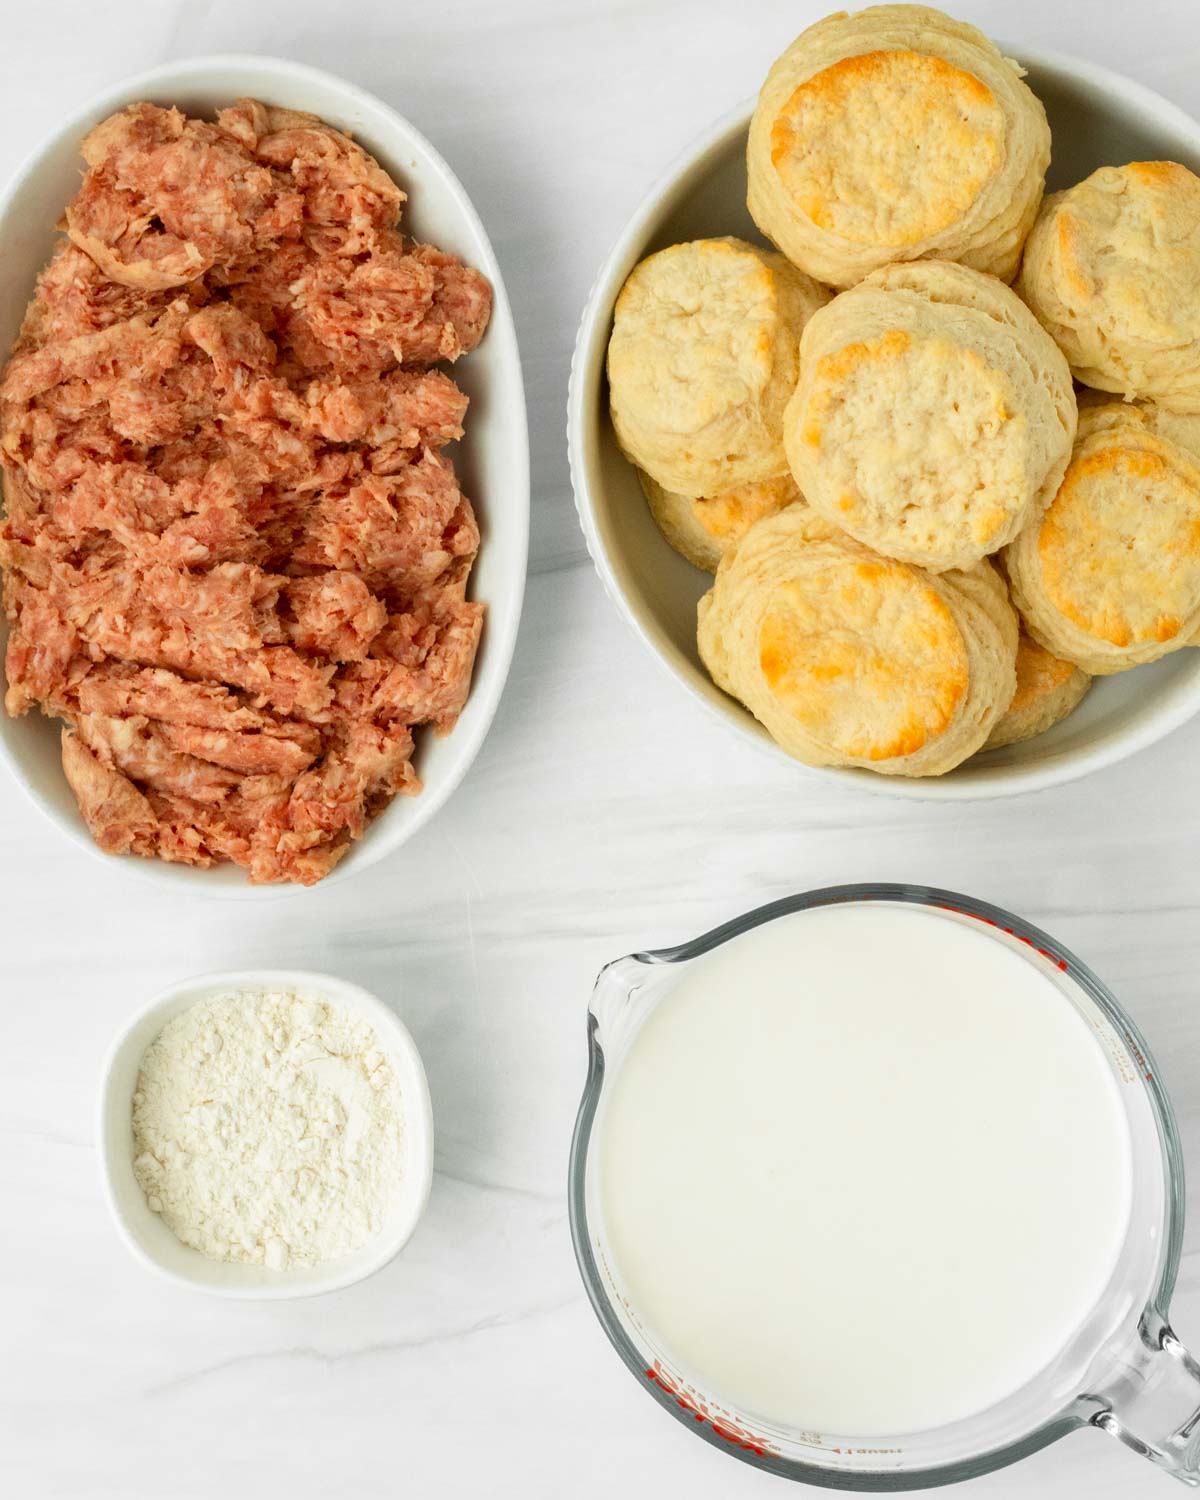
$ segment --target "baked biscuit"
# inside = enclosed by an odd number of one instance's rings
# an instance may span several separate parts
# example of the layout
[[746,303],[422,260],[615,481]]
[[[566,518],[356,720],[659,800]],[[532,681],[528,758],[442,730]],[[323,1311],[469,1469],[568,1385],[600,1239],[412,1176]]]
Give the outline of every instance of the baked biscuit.
[[1128,397],[1141,396],[1182,411],[1200,412],[1200,177],[1174,162],[1136,162],[1120,167],[1104,166],[1072,189],[1047,197],[1027,245],[1018,290],[1063,350],[1077,378],[1086,385]]
[[748,209],[760,229],[797,265],[822,282],[846,288],[888,262],[932,257],[954,260],[1008,280],[1016,273],[1022,247],[1042,199],[1051,138],[1043,106],[1022,80],[1022,70],[977,29],[922,5],[883,5],[828,17],[803,33],[774,64],[763,86],[751,123],[748,147]]
[[967,567],[1008,543],[1054,494],[1069,459],[1077,412],[1069,370],[1058,348],[1014,293],[998,279],[947,262],[925,261],[884,267],[813,315],[801,340],[801,376],[784,416],[784,443],[794,477],[806,500],[828,520],[885,555],[937,570]]
[[722,558],[713,587],[698,604],[698,644],[701,657],[717,685],[741,701],[789,755],[814,766],[858,766],[888,775],[929,776],[949,771],[981,747],[1014,695],[1018,626],[1001,579],[989,563],[936,575],[878,555],[799,505],[759,522]]
[[1078,436],[1066,475],[1049,509],[1006,549],[1005,560],[1013,598],[1032,636],[1049,651],[1095,675],[1119,672],[1193,643],[1200,628],[1200,419],[1161,411],[1150,405],[1088,402],[1081,407]]
[[985,743],[984,749],[999,748],[1036,737],[1067,717],[1083,699],[1091,684],[1091,677],[1077,666],[1056,657],[1042,647],[1022,628],[1019,638],[1016,661],[1016,687],[1012,700]]
[[724,552],[759,520],[799,501],[800,496],[790,473],[777,478],[744,485],[709,497],[693,498],[665,490],[644,471],[638,470],[639,478],[653,518],[667,543],[695,566],[711,573],[715,571]]
[[650,256],[634,269],[617,299],[608,356],[611,413],[617,438],[625,454],[666,490],[692,497],[711,496],[738,486],[776,478],[788,471],[781,440],[783,409],[797,381],[798,340],[806,320],[830,295],[777,254],[730,237],[679,244]]

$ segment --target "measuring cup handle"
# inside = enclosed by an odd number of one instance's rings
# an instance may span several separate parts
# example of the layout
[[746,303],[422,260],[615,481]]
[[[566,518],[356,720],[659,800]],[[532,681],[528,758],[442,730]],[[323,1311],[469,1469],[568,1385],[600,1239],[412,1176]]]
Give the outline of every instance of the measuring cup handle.
[[1091,1418],[1092,1424],[1111,1434],[1188,1485],[1200,1486],[1200,1365],[1184,1347],[1161,1315],[1153,1310],[1140,1321],[1138,1342],[1130,1347],[1120,1369],[1107,1388],[1094,1396],[1099,1408]]

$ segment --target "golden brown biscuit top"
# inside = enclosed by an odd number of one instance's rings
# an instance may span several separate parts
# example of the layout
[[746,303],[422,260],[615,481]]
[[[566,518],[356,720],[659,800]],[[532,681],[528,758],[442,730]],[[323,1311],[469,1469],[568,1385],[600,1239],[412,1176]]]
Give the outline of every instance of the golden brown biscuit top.
[[816,226],[855,244],[906,247],[936,235],[963,217],[1004,159],[1006,132],[1004,113],[992,92],[980,79],[943,59],[910,50],[885,50],[845,57],[799,84],[776,118],[770,132],[771,162],[798,209]]
[[1038,553],[1046,591],[1055,608],[1090,635],[1120,647],[1173,640],[1200,595],[1200,472],[1180,451],[1144,433],[1118,431],[1104,433],[1077,451],[1056,497],[1044,517],[1038,539]]
[[1058,658],[1041,646],[1022,630],[1019,638],[1016,665],[1017,686],[1008,713],[1023,712],[1064,687],[1077,670],[1073,663]]
[[789,474],[772,480],[745,484],[711,497],[702,497],[691,502],[694,515],[706,533],[716,541],[726,543],[740,538],[757,520],[774,513],[797,500],[798,494],[793,477]]
[[1025,497],[1028,425],[1024,416],[1016,412],[1008,377],[974,352],[940,336],[923,336],[896,329],[822,356],[814,369],[802,440],[817,451],[842,490],[838,505],[847,528],[878,531],[882,526],[916,544],[932,543],[938,535],[951,530],[985,551],[1010,523],[1014,504]]
[[1188,291],[1200,292],[1200,179],[1179,163],[1158,160],[1103,168],[1059,198],[1057,212],[1057,247],[1065,289],[1072,300],[1082,303],[1103,299],[1106,323],[1121,329],[1124,338],[1139,338],[1153,345],[1177,339],[1181,325],[1200,331],[1200,298],[1188,299]]
[[761,678],[777,701],[820,743],[848,757],[878,761],[911,754],[947,730],[970,682],[966,644],[946,602],[919,573],[905,565],[838,549],[806,566],[803,578],[780,587],[760,625],[758,647]]
[[723,238],[673,246],[647,258],[633,270],[617,300],[609,356],[610,380],[626,404],[659,429],[684,435],[697,433],[726,414],[752,402],[765,387],[771,373],[778,314],[775,272],[747,247]]

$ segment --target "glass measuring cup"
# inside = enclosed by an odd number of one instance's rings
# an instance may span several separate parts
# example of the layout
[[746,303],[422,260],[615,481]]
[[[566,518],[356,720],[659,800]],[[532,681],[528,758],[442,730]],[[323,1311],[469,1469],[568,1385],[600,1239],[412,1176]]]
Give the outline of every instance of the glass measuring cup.
[[[1073,954],[1042,932],[1005,911],[948,891],[901,885],[854,885],[819,890],[772,903],[677,948],[631,955],[606,966],[597,980],[588,1016],[589,1070],[571,1148],[569,1202],[574,1248],[588,1295],[609,1340],[650,1395],[706,1441],[752,1465],[789,1478],[833,1488],[890,1491],[952,1483],[1008,1464],[1087,1424],[1107,1431],[1187,1484],[1200,1484],[1200,1367],[1172,1333],[1166,1316],[1179,1265],[1184,1202],[1182,1157],[1173,1112],[1142,1036],[1108,990]],[[924,907],[955,923],[982,924],[992,939],[1015,950],[1052,980],[1091,1028],[1113,1073],[1128,1127],[1132,1153],[1132,1202],[1126,1239],[1105,1291],[1066,1346],[1026,1384],[983,1412],[935,1429],[905,1434],[833,1434],[786,1427],[733,1407],[663,1348],[625,1295],[605,1237],[595,1126],[606,1105],[606,1085],[615,1077],[641,1024],[689,965],[756,926],[810,908],[862,901]]]

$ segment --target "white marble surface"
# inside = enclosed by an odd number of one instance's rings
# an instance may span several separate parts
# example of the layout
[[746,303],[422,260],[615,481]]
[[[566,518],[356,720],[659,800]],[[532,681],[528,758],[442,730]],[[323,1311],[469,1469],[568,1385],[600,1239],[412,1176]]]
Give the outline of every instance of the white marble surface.
[[[896,877],[957,887],[1012,907],[1059,934],[1113,984],[1147,1031],[1178,1105],[1186,1150],[1200,1183],[1200,865],[1195,856],[1200,722],[1120,769],[1023,801],[950,807],[885,801],[782,769],[732,739],[675,691],[620,623],[590,571],[570,501],[562,433],[566,373],[577,310],[604,251],[649,181],[709,119],[752,92],[768,59],[824,7],[813,0],[640,0],[316,4],[316,0],[60,0],[52,6],[4,0],[0,84],[0,174],[6,175],[63,113],[117,77],[171,57],[216,50],[274,51],[340,71],[395,103],[440,146],[474,195],[508,274],[526,361],[535,464],[534,527],[526,617],[509,688],[485,752],[452,804],[396,858],[342,887],[260,905],[178,900],[74,851],[6,784],[0,784],[0,1189],[0,1493],[15,1497],[353,1497],[782,1496],[782,1483],[720,1457],[655,1409],[610,1352],[584,1301],[569,1246],[563,1184],[569,1135],[584,1065],[584,1006],[596,967],[630,946],[671,942],[767,897],[825,882]],[[388,997],[412,1027],[428,1065],[439,1131],[438,1172],[428,1216],[403,1257],[368,1284],[313,1302],[237,1306],[188,1295],[148,1276],[118,1242],[101,1200],[93,1131],[98,1068],[113,1033],[136,1002],[187,971],[284,961],[346,974]],[[958,11],[1008,39],[1071,50],[1127,71],[1195,111],[1198,17],[1191,0],[1145,0],[1122,8],[1076,0],[959,0]],[[1153,1500],[1172,1483],[1100,1434],[1084,1433],[970,1488],[977,1500]],[[1200,1201],[1196,1202],[1174,1315],[1180,1335],[1200,1345]]]

